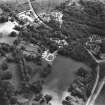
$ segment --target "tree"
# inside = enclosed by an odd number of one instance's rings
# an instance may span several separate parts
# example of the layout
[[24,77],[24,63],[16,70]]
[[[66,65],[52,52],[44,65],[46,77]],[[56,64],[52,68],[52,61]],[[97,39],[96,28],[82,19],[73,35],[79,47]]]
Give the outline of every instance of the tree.
[[39,101],[42,97],[44,95],[40,94],[36,94],[34,99],[35,101]]
[[75,73],[76,75],[81,77],[86,78],[87,75],[89,74],[88,71],[83,68],[79,68],[77,72]]
[[8,21],[8,17],[4,16],[0,16],[0,23],[4,23]]
[[44,67],[40,73],[40,76],[41,78],[45,78],[50,74],[52,70],[51,71],[51,66],[48,64],[45,68]]
[[9,105],[10,104],[10,100],[13,95],[14,97],[15,91],[13,84],[9,83],[11,82],[5,81],[0,81],[0,95],[3,97],[0,97],[0,101],[1,105]]
[[53,19],[50,21],[49,21],[48,25],[53,28],[54,32],[55,30],[59,31],[60,29],[60,23]]
[[83,99],[85,102],[91,93],[92,88],[94,83],[94,78],[92,74],[92,72],[88,71],[83,68],[79,68],[77,72],[74,74],[76,74],[76,78],[70,86],[68,90],[71,94],[72,96],[76,96]]
[[63,100],[62,103],[62,105],[72,105],[71,102],[69,102],[65,100]]
[[42,90],[42,83],[41,85],[40,81],[37,81],[33,83],[30,85],[30,89],[33,93],[34,91],[34,94],[39,94]]
[[6,52],[7,54],[10,50],[10,46],[7,44],[3,43],[1,46],[2,50]]
[[16,61],[15,60],[12,56],[8,56],[7,58],[6,56],[6,60],[8,63],[12,63]]
[[9,4],[7,3],[3,4],[0,5],[0,6],[4,12],[11,12],[11,8]]
[[3,49],[1,49],[0,52],[1,56],[5,56],[6,54],[5,50],[4,52]]
[[101,49],[100,47],[100,49],[102,53],[105,53],[105,39],[104,41],[103,39],[102,44],[100,44]]
[[20,31],[22,30],[22,27],[16,25],[14,28],[15,30]]
[[57,6],[54,8],[60,11],[63,11],[64,10],[66,6],[65,3],[61,3],[60,6]]
[[[74,28],[75,32],[73,33],[77,33],[74,36],[76,35],[78,37],[80,35],[82,35],[82,37],[87,36],[85,35],[89,36],[89,34],[94,33],[96,33],[104,35],[104,33],[105,33],[103,29],[104,29],[105,25],[105,21],[104,16],[105,18],[105,11],[104,13],[105,8],[105,4],[101,3],[103,2],[97,1],[88,1],[80,0],[83,2],[79,4],[85,9],[80,10],[82,9],[78,9],[74,6],[75,7],[69,6],[68,6],[64,9],[63,14],[64,12],[63,20],[64,20],[64,24],[61,26],[65,27],[65,29],[69,30],[69,32],[73,34],[72,31]],[[73,29],[73,27],[74,22],[77,26],[81,26],[79,27],[74,27]],[[68,24],[68,29],[66,26]],[[73,24],[69,24],[72,22]],[[78,17],[78,19],[75,18]],[[66,25],[65,22],[66,22],[67,22]],[[77,29],[77,32],[76,31]],[[79,34],[80,33],[82,34]]]
[[47,103],[48,103],[52,100],[52,96],[51,96],[47,94],[43,97],[45,97]]
[[32,61],[32,56],[30,55],[25,55],[24,54],[26,61]]
[[1,77],[2,80],[8,80],[12,78],[12,73],[10,71],[6,71],[5,73],[4,71]]
[[19,24],[22,25],[26,24],[25,23],[23,20],[19,20]]
[[1,65],[1,69],[4,71],[8,69],[8,66],[6,62],[5,62]]
[[10,99],[10,103],[11,105],[15,105],[17,102],[17,98],[15,97],[11,97]]
[[67,101],[71,101],[72,98],[70,96],[66,96],[68,97],[65,97],[66,102]]
[[41,55],[40,57],[40,55],[36,57],[34,61],[36,60],[36,64],[40,66],[42,65]]
[[13,33],[12,31],[9,35],[9,37],[16,37],[17,35],[17,33],[13,31]]

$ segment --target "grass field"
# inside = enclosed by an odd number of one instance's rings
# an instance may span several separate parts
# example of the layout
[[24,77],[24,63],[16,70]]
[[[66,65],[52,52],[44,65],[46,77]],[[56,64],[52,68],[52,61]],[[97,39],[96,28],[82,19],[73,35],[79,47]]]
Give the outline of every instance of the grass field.
[[62,105],[61,102],[62,98],[63,98],[66,96],[64,95],[70,85],[76,77],[75,74],[80,67],[82,67],[89,71],[91,71],[91,69],[89,67],[82,63],[72,60],[72,59],[61,56],[58,55],[54,62],[53,66],[52,70],[53,69],[51,76],[50,74],[49,76],[46,80],[45,86],[43,92],[43,93],[47,93],[54,97],[52,101],[53,104],[51,105]]

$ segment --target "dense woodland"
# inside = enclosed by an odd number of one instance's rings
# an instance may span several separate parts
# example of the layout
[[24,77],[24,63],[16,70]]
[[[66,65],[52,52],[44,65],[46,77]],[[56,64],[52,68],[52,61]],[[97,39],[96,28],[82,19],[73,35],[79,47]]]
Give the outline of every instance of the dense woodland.
[[[68,6],[67,7],[65,3],[63,3],[58,7],[56,7],[56,9],[62,11],[63,15],[63,23],[61,27],[61,29],[59,25],[56,21],[52,20],[48,23],[47,24],[54,30],[51,30],[42,25],[41,26],[36,28],[36,27],[28,25],[26,28],[15,27],[15,29],[20,31],[18,40],[14,41],[14,46],[5,45],[5,44],[0,47],[0,52],[1,56],[6,56],[6,54],[11,52],[12,50],[12,58],[7,57],[5,62],[0,66],[0,97],[0,103],[4,103],[1,105],[10,105],[8,104],[14,105],[17,101],[15,95],[16,95],[22,92],[25,96],[29,97],[24,93],[29,93],[29,94],[33,93],[37,95],[36,96],[35,100],[40,100],[41,98],[43,99],[39,102],[42,103],[45,98],[48,102],[47,103],[52,99],[52,97],[47,95],[42,98],[43,97],[41,93],[43,86],[44,81],[39,81],[39,80],[31,84],[26,84],[30,79],[33,70],[29,67],[26,67],[26,63],[30,61],[34,62],[38,67],[37,70],[39,74],[39,77],[42,79],[46,78],[51,72],[52,68],[50,64],[43,68],[41,68],[42,65],[41,56],[39,56],[35,59],[29,56],[28,57],[24,57],[18,49],[15,49],[15,46],[17,46],[21,40],[31,42],[29,43],[37,44],[43,50],[38,52],[40,52],[40,53],[46,48],[53,52],[57,50],[59,54],[64,56],[69,57],[77,61],[83,62],[87,64],[94,69],[96,67],[96,63],[91,57],[85,49],[84,46],[85,46],[85,42],[89,36],[93,34],[97,34],[104,37],[105,33],[105,6],[104,4],[100,2],[84,1],[80,0],[80,4],[81,6],[77,8],[75,5]],[[80,79],[81,82],[89,87],[83,92],[85,94],[79,93],[73,88],[72,84],[68,90],[68,92],[72,90],[72,94],[82,98],[86,101],[86,100],[89,96],[91,91],[93,81],[90,82],[90,78],[92,78],[92,76],[86,71],[81,68],[80,68],[76,74]],[[23,82],[21,84],[22,88],[18,91],[16,91],[10,82],[4,80],[10,80],[12,77],[12,73],[7,70],[8,68],[8,62],[14,62],[19,65],[18,66],[20,71],[19,71],[22,76],[22,78],[21,78]],[[3,23],[8,21],[8,16],[12,16],[13,20],[17,20],[21,25],[25,23],[17,18],[16,16],[16,11],[13,11],[13,7],[12,9],[8,4],[6,5],[0,5],[3,11],[3,13],[0,17],[0,23]],[[69,44],[69,45],[62,48],[59,48],[56,43],[52,42],[49,38],[54,38],[65,39]],[[64,105],[72,105],[69,103],[63,102]],[[12,33],[9,37],[13,37],[16,33]],[[77,78],[76,80],[72,83],[77,82]]]

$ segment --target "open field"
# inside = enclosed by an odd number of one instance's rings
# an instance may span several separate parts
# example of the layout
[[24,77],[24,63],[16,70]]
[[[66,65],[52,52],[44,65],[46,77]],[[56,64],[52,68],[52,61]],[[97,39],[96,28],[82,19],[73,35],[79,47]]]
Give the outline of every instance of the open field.
[[16,40],[17,37],[12,38],[8,36],[12,31],[14,31],[18,33],[17,31],[13,29],[15,25],[11,22],[5,22],[7,23],[0,24],[0,32],[1,36],[0,39],[0,43],[7,43],[11,45],[12,45],[14,40]]
[[55,97],[52,101],[53,105],[61,105],[61,101],[63,97],[64,99],[65,93],[70,85],[76,77],[75,74],[80,67],[82,67],[88,70],[89,72],[91,69],[89,67],[82,63],[74,61],[74,60],[61,56],[58,55],[54,63],[53,68],[52,74],[47,78],[44,90],[44,93],[46,93],[50,94]]

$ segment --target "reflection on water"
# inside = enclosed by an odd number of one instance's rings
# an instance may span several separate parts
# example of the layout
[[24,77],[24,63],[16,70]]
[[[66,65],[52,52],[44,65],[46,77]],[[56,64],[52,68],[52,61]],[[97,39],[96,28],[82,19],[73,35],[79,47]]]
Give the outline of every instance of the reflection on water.
[[[82,63],[78,62],[75,61],[69,58],[64,57],[60,56],[57,56],[55,63],[54,61],[55,65],[54,63],[52,74],[47,78],[45,87],[43,91],[45,92],[43,93],[48,93],[55,97],[53,100],[53,103],[55,102],[56,103],[60,103],[55,105],[59,105],[61,104],[62,95],[63,97],[65,93],[65,92],[69,86],[75,78],[74,72],[75,73],[78,69],[78,68],[82,67],[87,68],[87,66]],[[56,104],[54,104],[52,104],[54,105]]]

